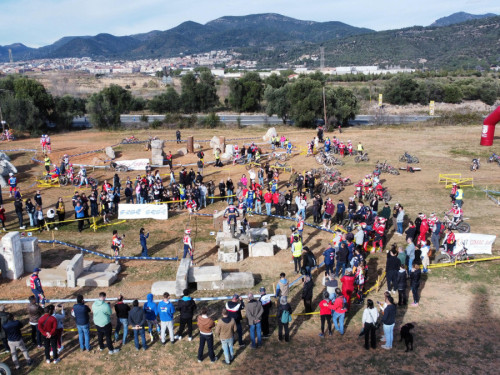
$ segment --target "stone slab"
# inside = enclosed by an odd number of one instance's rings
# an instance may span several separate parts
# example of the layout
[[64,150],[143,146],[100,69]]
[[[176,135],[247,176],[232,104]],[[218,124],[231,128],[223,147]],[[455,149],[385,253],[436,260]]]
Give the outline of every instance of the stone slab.
[[216,148],[220,148],[221,145],[219,137],[215,136],[214,135],[210,141],[210,147],[214,149]]
[[176,280],[176,286],[175,293],[178,297],[183,295],[183,290],[188,288],[188,275],[189,269],[191,265],[191,259],[186,257],[182,259],[180,263],[177,271]]
[[[39,273],[39,277],[41,281],[43,288],[50,287],[67,287],[67,277],[66,270],[56,268],[54,269],[42,269]],[[30,284],[30,279],[28,276],[26,279],[26,284],[29,288]]]
[[219,243],[220,250],[227,253],[232,252],[236,252],[240,250],[240,241],[236,239],[225,239]]
[[2,239],[2,248],[0,252],[0,257],[2,257],[3,262],[0,262],[3,264],[2,275],[7,278],[13,280],[20,278],[24,272],[24,268],[22,248],[19,232],[10,232],[5,235]]
[[96,263],[89,267],[89,272],[107,272],[117,274],[121,271],[121,265],[114,263]]
[[222,280],[222,271],[220,266],[205,266],[203,267],[193,267],[189,269],[188,274],[188,282],[190,283],[194,282],[217,281]]
[[113,273],[109,272],[83,272],[77,280],[77,286],[82,287],[86,286],[99,287],[107,287],[111,286],[116,279],[117,275]]
[[229,290],[234,289],[253,288],[255,281],[252,273],[248,272],[234,272],[232,273],[223,273],[223,280],[219,281],[203,282],[197,283],[197,290]]
[[38,237],[21,237],[21,243],[23,259],[24,268],[24,272],[28,272],[28,273],[32,272],[34,268],[41,268],[41,253],[40,249],[38,245]]
[[262,242],[258,242],[256,243],[252,243],[249,247],[249,257],[255,257],[274,256],[274,246],[272,243]]
[[196,150],[201,150],[202,146],[201,148],[201,144],[198,143],[194,143],[193,147],[195,151]]
[[271,243],[281,250],[287,249],[288,247],[288,239],[286,235],[273,235],[275,236],[271,236],[270,241]]
[[219,249],[218,254],[218,261],[222,263],[235,263],[243,260],[244,258],[244,254],[243,249],[242,249],[237,252],[224,252]]
[[172,295],[176,294],[176,281],[158,281],[154,283],[153,284],[151,288],[151,293],[155,296],[163,296],[164,293],[167,292]]
[[[83,263],[83,271],[85,272],[89,272],[89,268],[94,264],[94,262],[90,260],[85,260],[84,258]],[[69,264],[71,260],[64,260],[55,268],[57,269],[61,269],[66,270],[67,265]]]
[[112,159],[115,159],[115,153],[112,147],[110,146],[109,146],[105,148],[105,152],[106,156]]
[[67,286],[73,288],[75,288],[78,277],[83,273],[83,254],[80,253],[75,255],[66,266],[67,280]]
[[11,160],[9,156],[3,152],[0,152],[0,158],[1,160],[5,160],[9,161]]
[[219,246],[221,242],[232,238],[230,233],[222,232],[217,232],[216,237],[216,245],[218,245]]
[[268,240],[269,238],[269,233],[267,228],[251,228],[248,232],[249,235],[252,242],[263,242]]
[[154,149],[162,149],[164,146],[164,141],[162,140],[152,140],[151,143],[151,148]]

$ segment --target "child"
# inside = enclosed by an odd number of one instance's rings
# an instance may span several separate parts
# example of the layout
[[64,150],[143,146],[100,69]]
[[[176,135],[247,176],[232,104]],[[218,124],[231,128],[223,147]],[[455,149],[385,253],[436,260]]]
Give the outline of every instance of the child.
[[364,288],[365,278],[365,260],[361,261],[361,265],[358,267],[356,267],[355,281],[356,287],[356,295],[358,302],[356,303],[361,304],[362,304],[364,299],[363,288]]
[[406,305],[407,303],[406,288],[407,287],[406,274],[405,265],[401,263],[397,278],[398,296],[398,306]]

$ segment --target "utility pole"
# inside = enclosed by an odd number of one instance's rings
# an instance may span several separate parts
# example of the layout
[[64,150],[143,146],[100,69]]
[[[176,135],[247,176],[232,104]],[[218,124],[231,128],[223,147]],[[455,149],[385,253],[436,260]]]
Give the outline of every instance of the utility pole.
[[327,129],[327,120],[326,103],[325,88],[323,85],[323,99],[324,113],[324,117],[325,129]]

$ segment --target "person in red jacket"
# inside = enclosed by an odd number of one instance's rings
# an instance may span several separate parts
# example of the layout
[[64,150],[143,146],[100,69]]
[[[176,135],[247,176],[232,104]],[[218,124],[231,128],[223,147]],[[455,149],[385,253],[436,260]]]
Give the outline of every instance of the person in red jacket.
[[417,243],[421,243],[423,240],[425,243],[426,239],[427,233],[429,230],[429,224],[425,214],[421,214],[420,217],[422,221],[421,222],[419,234],[418,238]]
[[332,334],[332,312],[330,308],[328,308],[329,303],[330,305],[329,293],[325,290],[323,294],[324,299],[319,303],[321,323],[321,333],[318,335],[323,338],[324,336],[325,321],[328,325],[328,333],[330,337]]
[[279,200],[279,192],[277,189],[276,192],[272,194],[272,199],[273,205],[275,209],[275,213],[278,214],[279,210],[278,208]]
[[352,271],[348,271],[340,280],[342,283],[342,293],[345,298],[346,298],[348,306],[350,307],[350,302],[351,296],[354,291],[354,285],[355,277],[356,276],[352,275]]
[[51,363],[51,352],[54,359],[54,363],[58,363],[60,360],[58,357],[57,346],[57,337],[56,333],[57,325],[57,319],[53,316],[54,310],[54,305],[49,305],[44,308],[45,315],[39,318],[38,323],[38,328],[42,336],[44,341],[46,363]]
[[268,189],[264,196],[264,198],[266,209],[266,213],[267,215],[271,215],[271,208],[273,199],[273,195],[270,191],[269,189]]
[[379,246],[381,252],[383,251],[384,245],[384,241],[385,225],[386,219],[382,217],[378,217],[374,224],[373,229],[375,233],[375,237],[373,243],[372,253],[376,252],[377,246]]
[[324,307],[328,307],[332,311],[333,319],[335,330],[339,331],[342,336],[344,333],[344,324],[345,314],[347,310],[344,306],[344,301],[345,297],[341,293],[340,289],[336,287],[335,291],[336,297],[335,301],[328,304],[323,304]]

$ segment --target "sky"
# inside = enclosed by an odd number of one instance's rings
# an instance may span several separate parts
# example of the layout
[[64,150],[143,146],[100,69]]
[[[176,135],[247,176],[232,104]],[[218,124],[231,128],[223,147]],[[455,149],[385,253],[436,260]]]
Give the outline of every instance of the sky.
[[303,0],[110,0],[0,0],[0,46],[19,42],[31,47],[38,47],[50,44],[64,36],[89,35],[108,33],[115,35],[128,35],[156,30],[167,30],[189,20],[204,24],[209,21],[224,16],[238,16],[259,13],[277,13],[302,20],[323,21],[340,21],[354,26],[371,28],[377,31],[419,25],[428,25],[437,19],[461,11],[476,14],[493,13],[500,14],[500,0]]

